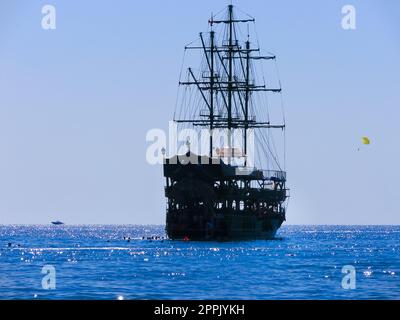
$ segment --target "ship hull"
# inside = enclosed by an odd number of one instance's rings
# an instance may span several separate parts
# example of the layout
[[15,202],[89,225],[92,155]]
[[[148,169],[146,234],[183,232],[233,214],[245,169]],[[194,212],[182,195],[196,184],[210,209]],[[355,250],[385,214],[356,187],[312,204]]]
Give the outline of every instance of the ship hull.
[[[191,222],[182,222],[178,219],[176,214],[170,213],[167,216],[167,221],[166,232],[169,239],[174,240],[207,241],[238,241],[261,240],[270,240],[274,239],[278,230],[281,226],[283,222],[282,217],[259,217],[255,215],[229,214],[218,216],[212,219],[212,223],[201,218],[191,219],[182,219]],[[196,217],[200,216],[196,214],[189,214],[190,208],[187,216]],[[194,212],[199,212],[195,208]]]
[[284,203],[287,196],[285,185],[285,174],[281,172],[265,172],[258,170],[252,170],[243,172],[240,168],[227,165],[221,160],[187,154],[192,160],[188,163],[184,163],[177,157],[165,160],[164,167],[164,175],[166,179],[165,193],[167,200],[166,232],[169,238],[173,240],[216,241],[249,240],[262,240],[273,239],[286,217]]

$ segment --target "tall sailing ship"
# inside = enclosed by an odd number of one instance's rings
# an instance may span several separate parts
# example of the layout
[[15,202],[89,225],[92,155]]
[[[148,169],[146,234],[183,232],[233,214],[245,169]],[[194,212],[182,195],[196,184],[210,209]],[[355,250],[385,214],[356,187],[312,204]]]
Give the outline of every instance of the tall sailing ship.
[[[206,151],[201,154],[189,137],[185,141],[181,141],[185,151],[164,159],[164,175],[166,179],[165,195],[167,199],[166,230],[168,237],[173,240],[218,241],[272,239],[286,218],[288,191],[286,184],[286,173],[281,164],[282,153],[277,152],[275,137],[277,131],[281,137],[279,144],[285,154],[285,123],[282,103],[282,122],[274,125],[270,119],[270,96],[281,96],[281,88],[279,80],[276,87],[271,87],[260,74],[259,64],[263,62],[276,63],[276,56],[272,54],[262,55],[257,41],[253,41],[250,30],[255,27],[255,19],[230,4],[227,9],[210,18],[208,31],[200,34],[198,39],[185,47],[185,51],[197,51],[201,57],[201,69],[187,68],[185,73],[181,72],[180,93],[173,121],[183,130],[191,129],[197,132],[207,130]],[[222,139],[215,132],[224,133]]]

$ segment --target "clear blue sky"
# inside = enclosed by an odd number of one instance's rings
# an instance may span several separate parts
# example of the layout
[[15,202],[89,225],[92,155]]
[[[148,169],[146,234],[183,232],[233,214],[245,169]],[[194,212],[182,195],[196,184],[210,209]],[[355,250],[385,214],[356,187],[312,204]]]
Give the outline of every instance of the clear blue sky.
[[[166,128],[173,115],[179,72],[184,45],[197,37],[199,32],[206,29],[211,11],[218,12],[228,1],[153,1],[44,1],[0,0],[0,224],[21,223],[48,223],[53,219],[61,219],[70,224],[163,224],[165,217],[162,168],[148,165],[145,156],[147,145],[144,135],[151,128]],[[235,5],[256,17],[261,47],[277,54],[283,84],[288,125],[287,168],[291,197],[287,218],[289,224],[400,224],[400,208],[398,182],[400,178],[400,125],[400,2],[395,0],[261,1],[234,1]],[[341,7],[348,3],[357,8],[357,30],[347,32],[341,28]],[[56,5],[57,13],[57,30],[46,31],[41,28],[41,7],[46,4]],[[371,137],[372,145],[357,151],[363,135]]]

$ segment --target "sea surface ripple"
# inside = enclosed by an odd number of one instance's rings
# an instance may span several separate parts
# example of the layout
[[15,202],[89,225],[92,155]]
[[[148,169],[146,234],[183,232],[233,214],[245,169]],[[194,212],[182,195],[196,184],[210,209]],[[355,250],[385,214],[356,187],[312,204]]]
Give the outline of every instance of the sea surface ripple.
[[[284,226],[279,232],[275,241],[227,242],[184,242],[161,240],[165,235],[163,226],[0,226],[0,299],[211,299],[400,299],[400,226]],[[351,290],[342,289],[342,267],[352,265],[356,271],[356,288]],[[45,290],[42,285],[42,268],[46,265],[54,266],[56,273],[55,290]],[[157,236],[157,241],[148,239]]]

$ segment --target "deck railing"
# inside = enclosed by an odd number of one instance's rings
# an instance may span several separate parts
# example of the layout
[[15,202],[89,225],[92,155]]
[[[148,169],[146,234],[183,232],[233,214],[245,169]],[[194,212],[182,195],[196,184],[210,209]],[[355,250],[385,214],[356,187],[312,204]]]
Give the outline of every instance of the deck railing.
[[268,170],[262,170],[263,176],[265,179],[269,179],[271,180],[275,179],[281,181],[286,181],[286,172],[282,171]]
[[229,175],[242,176],[248,176],[256,178],[262,180],[269,180],[286,181],[286,172],[282,171],[272,170],[260,170],[255,168],[241,167],[230,167],[226,169],[225,170],[225,174]]

